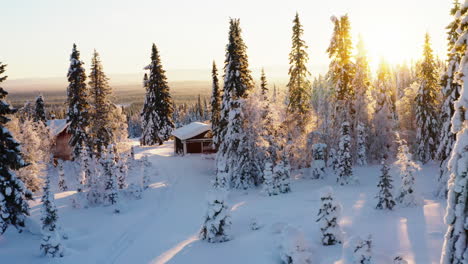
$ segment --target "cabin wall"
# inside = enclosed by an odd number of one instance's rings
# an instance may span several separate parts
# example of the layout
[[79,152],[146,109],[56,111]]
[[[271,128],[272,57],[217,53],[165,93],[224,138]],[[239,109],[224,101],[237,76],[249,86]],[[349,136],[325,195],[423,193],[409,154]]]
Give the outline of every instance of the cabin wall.
[[71,160],[72,158],[72,149],[70,145],[69,146],[69,141],[71,137],[71,134],[67,133],[65,129],[64,131],[58,134],[55,139],[55,142],[52,149],[53,154],[55,159],[67,160]]

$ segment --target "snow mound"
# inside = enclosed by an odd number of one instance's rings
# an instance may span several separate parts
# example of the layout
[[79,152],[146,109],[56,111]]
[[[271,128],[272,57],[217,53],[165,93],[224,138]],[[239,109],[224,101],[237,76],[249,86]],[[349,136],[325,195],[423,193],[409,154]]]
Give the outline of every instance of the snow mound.
[[211,126],[212,125],[199,122],[193,122],[185,126],[181,127],[177,129],[172,132],[172,135],[180,139],[181,140],[185,140],[191,138],[207,131],[211,130]]

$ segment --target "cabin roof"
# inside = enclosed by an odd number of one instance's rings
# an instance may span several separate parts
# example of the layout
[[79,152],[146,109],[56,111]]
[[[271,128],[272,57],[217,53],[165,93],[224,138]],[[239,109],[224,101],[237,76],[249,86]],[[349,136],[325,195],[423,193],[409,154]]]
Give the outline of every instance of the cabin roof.
[[49,128],[53,136],[56,136],[62,132],[67,128],[69,124],[66,119],[52,119],[54,120],[49,120],[47,121],[47,125]]
[[211,126],[212,125],[199,122],[193,122],[189,124],[184,126],[177,129],[172,132],[172,135],[180,139],[181,140],[185,140],[194,137],[203,133],[211,130]]

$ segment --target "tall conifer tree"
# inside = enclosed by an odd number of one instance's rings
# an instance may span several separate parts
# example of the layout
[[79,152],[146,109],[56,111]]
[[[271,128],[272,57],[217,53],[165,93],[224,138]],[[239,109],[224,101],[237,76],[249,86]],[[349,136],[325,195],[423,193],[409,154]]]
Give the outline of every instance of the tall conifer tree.
[[435,158],[437,147],[439,131],[438,113],[437,108],[438,107],[437,94],[439,91],[439,79],[437,68],[430,43],[430,39],[429,34],[426,33],[423,55],[423,60],[420,66],[419,74],[420,85],[418,93],[416,97],[416,102],[417,106],[416,111],[416,120],[418,125],[416,142],[418,143],[417,150],[417,157],[424,163],[431,159]]
[[296,113],[302,116],[297,118],[305,118],[310,109],[311,88],[311,84],[308,78],[310,75],[306,65],[309,58],[307,52],[308,47],[303,39],[303,27],[300,21],[298,13],[297,12],[293,22],[292,48],[289,57],[290,68],[289,69],[289,81],[287,85],[289,94],[289,100],[287,109],[289,113]]
[[221,91],[219,85],[218,75],[218,71],[216,66],[215,61],[213,61],[212,70],[212,84],[211,107],[211,120],[213,135],[213,139],[216,146],[217,148],[219,145],[218,137],[219,129],[220,116],[221,104]]
[[100,58],[99,53],[95,50],[93,54],[91,65],[91,70],[89,76],[89,84],[92,107],[92,117],[90,126],[90,130],[92,137],[92,142],[90,142],[92,149],[99,155],[107,149],[108,145],[112,143],[113,137],[113,132],[109,124],[113,122],[111,114],[112,108],[112,103],[110,99],[112,92],[112,90],[108,83],[108,79],[104,73],[102,64]]
[[454,145],[448,165],[450,177],[448,185],[448,190],[447,209],[445,218],[445,222],[448,226],[443,246],[440,264],[464,264],[468,262],[468,208],[467,204],[468,198],[468,151],[468,121],[466,111],[468,107],[468,68],[468,0],[465,1],[460,10],[461,17],[460,18],[461,23],[458,30],[461,34],[454,46],[454,51],[459,52],[461,56],[460,66],[456,74],[456,79],[461,85],[460,96],[454,105],[455,112],[452,119],[452,132],[456,134],[456,141]]
[[42,95],[38,95],[35,102],[35,108],[34,121],[37,122],[46,122],[46,117],[44,100]]
[[451,131],[451,119],[455,111],[453,104],[458,98],[460,94],[460,85],[455,78],[455,74],[458,69],[461,57],[461,53],[454,51],[455,44],[459,35],[457,30],[460,24],[460,19],[459,15],[460,7],[458,0],[456,0],[450,12],[454,20],[447,26],[448,32],[447,41],[448,39],[448,63],[447,70],[442,77],[442,91],[444,98],[441,115],[442,129],[439,140],[440,141],[437,153],[437,157],[440,163],[439,186],[437,192],[437,196],[442,197],[446,197],[447,191],[447,184],[449,176],[449,171],[447,166],[454,143],[456,140],[456,134]]
[[90,107],[88,101],[88,94],[86,86],[86,76],[82,61],[80,59],[80,53],[77,49],[75,44],[73,44],[73,49],[70,58],[70,67],[67,76],[69,84],[67,90],[67,101],[68,105],[67,122],[69,123],[68,130],[71,134],[70,142],[69,142],[73,149],[73,153],[75,158],[79,156],[82,150],[86,145],[88,140],[87,133],[87,128],[89,124],[89,113]]
[[253,87],[253,81],[250,70],[248,68],[248,59],[246,51],[246,46],[241,35],[241,29],[239,23],[239,19],[230,19],[229,41],[226,50],[224,85],[221,117],[220,146],[217,155],[217,177],[215,183],[215,187],[227,188],[231,187],[238,188],[247,188],[254,183],[255,175],[251,174],[252,157],[252,153],[249,149],[250,140],[245,130],[246,125],[246,121],[244,105],[249,92]]
[[168,140],[174,127],[174,124],[172,119],[173,107],[171,95],[170,96],[167,80],[156,45],[153,42],[151,58],[151,62],[145,69],[149,71],[149,76],[146,85],[146,94],[145,103],[141,114],[143,131],[140,140],[140,145],[161,145],[164,141]]
[[[14,226],[20,230],[24,226],[25,216],[29,216],[29,206],[26,200],[32,200],[32,193],[26,188],[24,184],[15,174],[12,170],[18,170],[26,165],[22,157],[20,150],[20,144],[14,140],[10,132],[5,126],[11,120],[6,116],[16,113],[15,109],[10,108],[10,106],[5,100],[8,93],[0,86],[0,165],[2,169],[0,171],[0,234],[3,234],[10,225]],[[0,85],[8,76],[1,76],[5,71],[6,65],[0,62]]]

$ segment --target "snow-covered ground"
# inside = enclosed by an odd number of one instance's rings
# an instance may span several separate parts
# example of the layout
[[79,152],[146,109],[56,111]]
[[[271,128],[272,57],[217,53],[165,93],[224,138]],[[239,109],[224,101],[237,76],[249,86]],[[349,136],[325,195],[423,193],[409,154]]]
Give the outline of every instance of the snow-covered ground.
[[[403,255],[410,264],[414,263],[423,264],[438,263],[446,227],[443,223],[446,201],[435,200],[432,193],[436,184],[438,169],[435,164],[424,166],[416,181],[417,189],[424,199],[420,207],[408,208],[397,208],[391,212],[375,210],[379,166],[356,167],[354,173],[360,180],[360,184],[351,186],[336,186],[334,177],[329,176],[327,180],[312,180],[307,178],[308,171],[293,172],[292,193],[271,197],[263,195],[261,190],[233,191],[227,196],[231,208],[233,240],[224,243],[212,244],[198,240],[198,233],[206,211],[206,194],[210,189],[214,174],[214,155],[203,155],[173,156],[173,142],[168,142],[158,147],[136,147],[136,158],[148,155],[153,167],[152,183],[141,200],[129,200],[124,202],[122,213],[114,215],[109,207],[101,207],[85,209],[72,209],[70,200],[75,191],[59,193],[55,195],[59,212],[59,223],[70,237],[65,242],[67,254],[64,258],[50,259],[39,256],[40,235],[29,232],[19,233],[12,227],[0,238],[0,263],[217,263],[281,263],[278,246],[281,235],[279,233],[284,226],[291,225],[302,231],[311,249],[314,263],[329,264],[343,264],[347,251],[340,245],[326,247],[321,245],[319,228],[316,222],[317,215],[320,204],[319,194],[322,187],[332,185],[336,198],[344,205],[340,224],[344,232],[344,243],[357,234],[364,238],[371,234],[373,238],[373,252],[376,263],[391,263],[395,255]],[[36,202],[32,206],[31,217],[39,223],[41,206]],[[253,218],[263,227],[254,232],[249,228]],[[401,182],[393,171],[395,190]]]

